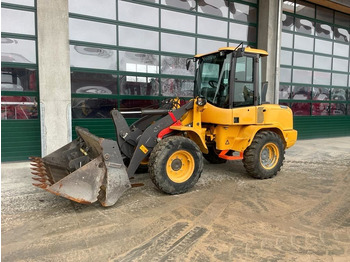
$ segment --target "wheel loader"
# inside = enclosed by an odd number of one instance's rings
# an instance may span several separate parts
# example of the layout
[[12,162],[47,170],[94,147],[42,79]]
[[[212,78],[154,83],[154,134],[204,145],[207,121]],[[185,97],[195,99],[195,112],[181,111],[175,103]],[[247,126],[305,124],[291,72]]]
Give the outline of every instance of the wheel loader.
[[283,163],[285,149],[293,146],[297,138],[297,131],[293,129],[293,119],[291,109],[285,106],[265,102],[266,90],[267,85],[261,82],[261,58],[269,54],[265,51],[240,45],[236,47],[225,47],[209,54],[198,54],[186,62],[187,69],[191,63],[196,63],[196,70],[193,98],[181,106],[178,98],[166,100],[158,109],[144,109],[140,111],[140,118],[129,127],[121,111],[114,109],[110,112],[116,129],[116,141],[95,136],[83,127],[76,127],[77,138],[70,143],[43,158],[31,157],[34,180],[38,180],[33,185],[52,193],[80,203],[88,204],[98,201],[104,206],[113,206],[123,193],[131,187],[130,179],[138,169],[147,167],[151,179],[159,190],[168,194],[181,194],[192,188],[200,177],[203,170],[203,158],[213,164],[219,164],[231,160],[242,160],[247,173],[255,178],[265,179],[274,177],[280,169]]

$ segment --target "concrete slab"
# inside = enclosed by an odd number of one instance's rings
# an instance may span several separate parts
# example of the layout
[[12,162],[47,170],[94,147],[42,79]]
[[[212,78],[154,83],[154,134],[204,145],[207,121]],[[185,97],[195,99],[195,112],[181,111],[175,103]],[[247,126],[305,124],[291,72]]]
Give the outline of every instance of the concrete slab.
[[134,188],[126,192],[114,207],[104,208],[97,204],[87,206],[74,203],[31,186],[31,179],[28,162],[2,164],[1,205],[2,261],[215,261],[350,261],[350,137],[328,139],[303,140],[287,151],[283,168],[275,178],[267,180],[256,180],[249,177],[240,161],[217,165],[205,164],[205,169],[198,183],[190,192],[175,196],[166,195],[158,191],[149,179],[147,174],[142,174],[135,177],[134,183],[145,183],[143,187]]

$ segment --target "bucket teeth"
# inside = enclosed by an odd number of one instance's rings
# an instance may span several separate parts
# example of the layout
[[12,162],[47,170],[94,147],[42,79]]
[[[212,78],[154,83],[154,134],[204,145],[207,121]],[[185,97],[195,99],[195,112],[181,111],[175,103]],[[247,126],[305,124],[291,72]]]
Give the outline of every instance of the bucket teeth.
[[37,181],[45,183],[46,181],[47,183],[47,179],[44,177],[32,177],[32,179]]
[[31,185],[44,189],[49,185],[45,184],[42,183],[38,184],[37,184],[34,183]]
[[47,175],[41,172],[31,172],[31,174],[42,177],[45,177]]
[[31,167],[31,170],[39,172],[44,172],[42,171],[46,172],[46,168],[43,166],[41,167]]

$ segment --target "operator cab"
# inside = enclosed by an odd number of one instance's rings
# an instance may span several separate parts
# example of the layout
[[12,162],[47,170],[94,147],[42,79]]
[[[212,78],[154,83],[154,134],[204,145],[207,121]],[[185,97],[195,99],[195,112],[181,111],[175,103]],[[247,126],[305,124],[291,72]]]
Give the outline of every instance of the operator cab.
[[210,103],[221,108],[230,108],[246,106],[261,105],[261,70],[260,57],[269,55],[266,51],[247,47],[239,47],[224,47],[213,53],[196,55],[194,58],[197,63],[196,76],[194,94],[196,96],[204,98]]

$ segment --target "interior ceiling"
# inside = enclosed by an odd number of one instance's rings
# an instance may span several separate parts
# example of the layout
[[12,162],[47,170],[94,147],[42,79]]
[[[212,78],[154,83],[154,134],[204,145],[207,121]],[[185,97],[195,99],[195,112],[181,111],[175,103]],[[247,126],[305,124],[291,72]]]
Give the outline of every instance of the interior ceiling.
[[335,10],[340,11],[344,13],[350,14],[350,0],[308,0],[306,1],[310,2],[327,7]]

